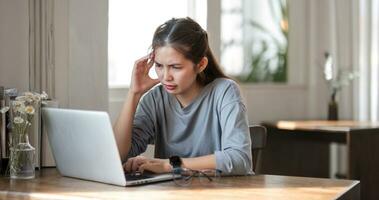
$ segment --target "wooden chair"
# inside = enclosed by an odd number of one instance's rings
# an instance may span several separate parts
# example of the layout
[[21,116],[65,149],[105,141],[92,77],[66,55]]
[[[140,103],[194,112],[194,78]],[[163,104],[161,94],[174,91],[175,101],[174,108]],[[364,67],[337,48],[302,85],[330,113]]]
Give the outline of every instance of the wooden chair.
[[265,148],[267,140],[267,130],[264,126],[258,125],[253,125],[249,126],[250,137],[252,142],[252,147],[253,165],[253,169],[256,173],[257,164],[259,161],[260,156],[261,152],[262,149]]

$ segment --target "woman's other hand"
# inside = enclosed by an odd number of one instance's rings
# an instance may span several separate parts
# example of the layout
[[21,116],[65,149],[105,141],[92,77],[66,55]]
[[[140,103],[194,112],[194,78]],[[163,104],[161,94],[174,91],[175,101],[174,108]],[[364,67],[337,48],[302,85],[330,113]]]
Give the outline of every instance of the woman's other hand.
[[155,159],[147,158],[143,156],[135,156],[137,157],[129,158],[127,162],[123,164],[124,170],[127,172],[133,172],[137,171],[142,172],[145,170],[155,173],[166,173],[171,172],[172,168],[170,164],[169,163],[168,159]]
[[139,59],[135,62],[132,74],[130,90],[135,94],[137,94],[141,95],[148,91],[150,89],[160,81],[157,79],[153,79],[149,76],[149,72],[154,63],[154,53],[150,54],[145,56]]

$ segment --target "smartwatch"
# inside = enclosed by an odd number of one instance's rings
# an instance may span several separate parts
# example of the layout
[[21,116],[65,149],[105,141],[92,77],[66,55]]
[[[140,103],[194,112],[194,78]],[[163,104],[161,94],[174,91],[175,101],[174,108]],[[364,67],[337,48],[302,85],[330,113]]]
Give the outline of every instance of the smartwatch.
[[169,159],[169,161],[173,169],[174,170],[181,169],[182,163],[182,159],[178,156],[171,156]]

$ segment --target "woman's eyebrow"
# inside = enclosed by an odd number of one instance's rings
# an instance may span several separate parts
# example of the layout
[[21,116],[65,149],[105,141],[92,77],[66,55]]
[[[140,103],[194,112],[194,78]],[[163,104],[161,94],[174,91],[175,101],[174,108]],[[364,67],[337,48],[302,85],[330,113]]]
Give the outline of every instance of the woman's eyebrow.
[[[182,64],[178,62],[179,63],[173,63],[167,65],[169,66],[178,65],[182,65]],[[156,61],[153,62],[158,65],[163,65],[161,64]]]
[[167,65],[171,66],[176,65],[178,66],[182,64],[180,63],[172,63]]

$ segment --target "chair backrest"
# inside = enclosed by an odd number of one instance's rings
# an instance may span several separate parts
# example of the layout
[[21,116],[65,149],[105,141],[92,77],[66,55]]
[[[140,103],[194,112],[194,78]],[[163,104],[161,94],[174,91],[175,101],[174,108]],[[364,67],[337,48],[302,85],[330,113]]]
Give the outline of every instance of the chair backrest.
[[265,148],[267,140],[267,130],[264,126],[258,125],[253,125],[249,126],[250,137],[252,142],[252,146],[253,166],[253,170],[256,171],[257,164],[259,161],[259,159],[261,152],[262,149]]

